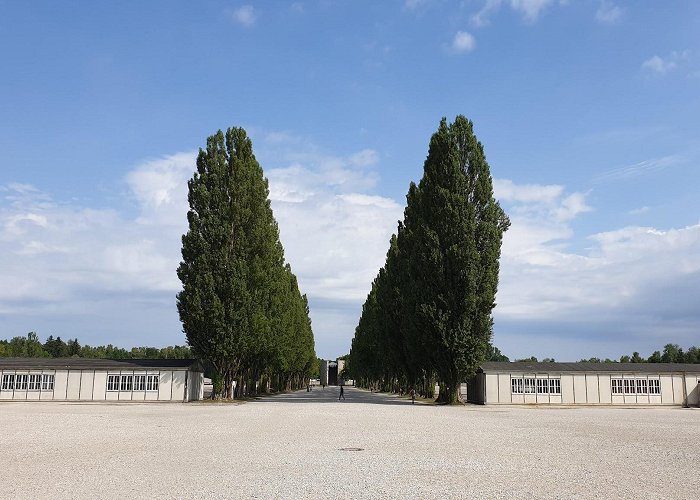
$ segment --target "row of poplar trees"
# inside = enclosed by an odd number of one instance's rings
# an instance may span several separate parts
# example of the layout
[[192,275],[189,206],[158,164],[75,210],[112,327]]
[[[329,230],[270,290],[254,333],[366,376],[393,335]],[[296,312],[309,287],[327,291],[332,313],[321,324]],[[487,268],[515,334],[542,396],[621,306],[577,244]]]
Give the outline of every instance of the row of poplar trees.
[[220,131],[207,139],[206,149],[199,151],[194,175],[188,183],[188,231],[182,238],[182,261],[177,271],[183,289],[177,296],[177,307],[187,340],[194,354],[208,363],[213,371],[214,396],[228,398],[269,390],[297,389],[306,383],[317,359],[306,296],[300,293],[296,277],[285,260],[278,227],[270,205],[268,183],[253,153],[252,143],[243,128],[229,128],[225,134]]
[[473,133],[473,123],[459,115],[451,125],[443,118],[431,139],[423,177],[419,184],[410,184],[404,216],[391,240],[385,264],[379,271],[364,305],[351,347],[349,366],[357,384],[366,388],[398,392],[415,389],[426,397],[433,397],[435,383],[439,384],[438,402],[453,404],[460,401],[459,385],[470,376],[490,352],[493,322],[492,317],[498,281],[500,253],[503,235],[510,225],[509,219],[493,196],[492,179],[482,146]]

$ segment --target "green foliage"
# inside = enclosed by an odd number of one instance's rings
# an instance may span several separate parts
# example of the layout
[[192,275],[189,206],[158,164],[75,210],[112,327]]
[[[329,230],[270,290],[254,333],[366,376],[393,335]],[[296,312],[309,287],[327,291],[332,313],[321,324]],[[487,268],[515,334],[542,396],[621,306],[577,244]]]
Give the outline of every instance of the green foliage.
[[[679,345],[669,343],[664,346],[663,353],[659,351],[655,351],[646,359],[641,356],[639,352],[633,352],[631,356],[627,355],[621,355],[619,362],[626,363],[684,363],[693,364],[700,363],[700,348],[692,346],[685,352]],[[580,362],[602,362],[599,358],[581,359]],[[618,360],[611,360],[606,358],[603,362],[607,363],[618,362]]]
[[50,354],[44,348],[35,332],[29,332],[26,337],[17,336],[8,341],[4,340],[0,340],[0,357],[50,357]]
[[278,227],[270,206],[268,184],[254,155],[251,142],[243,128],[229,128],[225,134],[220,131],[207,139],[206,149],[199,151],[196,171],[188,184],[189,192],[188,231],[182,238],[182,261],[177,271],[183,287],[177,298],[177,307],[186,337],[194,353],[209,363],[214,371],[223,381],[222,390],[216,395],[228,397],[232,394],[234,380],[238,380],[238,389],[256,387],[267,377],[266,384],[281,387],[299,386],[312,371],[315,359],[314,344],[306,297],[299,292],[297,281],[289,265],[285,265]]
[[93,347],[86,345],[81,347],[77,339],[71,339],[67,343],[62,341],[60,337],[54,338],[51,334],[42,345],[36,333],[30,332],[26,337],[17,336],[9,340],[0,340],[0,357],[45,357],[58,358],[75,356],[83,358],[126,359],[144,358],[155,359],[189,359],[193,357],[189,348],[185,346],[170,346],[162,348],[146,347],[136,347],[128,350],[110,345]]
[[494,346],[490,346],[490,351],[488,357],[487,356],[488,361],[505,362],[510,361],[508,357],[502,354],[498,347]]
[[474,372],[480,363],[493,354],[491,340],[493,323],[491,313],[495,305],[502,237],[509,226],[509,220],[493,196],[492,180],[482,147],[473,133],[472,122],[459,115],[451,125],[444,119],[431,139],[423,177],[418,185],[411,183],[407,197],[407,205],[396,236],[392,236],[384,267],[379,270],[363,308],[353,341],[350,356],[353,377],[366,386],[394,389],[419,386],[424,395],[431,396],[435,379],[439,380],[441,401],[452,403],[457,401],[459,384]]

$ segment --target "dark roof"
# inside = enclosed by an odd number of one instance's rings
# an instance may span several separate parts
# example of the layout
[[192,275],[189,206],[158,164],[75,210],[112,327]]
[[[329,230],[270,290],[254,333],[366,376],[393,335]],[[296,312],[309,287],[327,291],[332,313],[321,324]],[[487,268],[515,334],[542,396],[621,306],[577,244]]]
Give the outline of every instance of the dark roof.
[[572,362],[534,362],[527,361],[523,362],[485,362],[480,365],[479,372],[526,372],[530,373],[537,372],[624,372],[647,373],[661,373],[700,372],[700,364],[660,363],[600,363],[582,362],[578,363]]
[[0,358],[0,369],[121,369],[125,370],[142,369],[187,369],[197,371],[203,371],[198,361],[193,359],[101,359],[79,358]]

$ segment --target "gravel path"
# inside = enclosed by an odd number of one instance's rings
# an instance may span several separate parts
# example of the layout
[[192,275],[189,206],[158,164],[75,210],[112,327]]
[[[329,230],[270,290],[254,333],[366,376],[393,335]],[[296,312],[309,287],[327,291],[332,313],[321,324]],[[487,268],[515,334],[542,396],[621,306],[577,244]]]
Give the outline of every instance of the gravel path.
[[[598,408],[444,407],[416,404],[393,396],[373,394],[351,388],[346,390],[346,401],[337,402],[337,388],[277,396],[243,404],[92,404],[9,402],[0,404],[0,497],[7,498],[389,498],[700,498],[700,409],[660,408]],[[359,448],[363,451],[340,451],[344,448]]]

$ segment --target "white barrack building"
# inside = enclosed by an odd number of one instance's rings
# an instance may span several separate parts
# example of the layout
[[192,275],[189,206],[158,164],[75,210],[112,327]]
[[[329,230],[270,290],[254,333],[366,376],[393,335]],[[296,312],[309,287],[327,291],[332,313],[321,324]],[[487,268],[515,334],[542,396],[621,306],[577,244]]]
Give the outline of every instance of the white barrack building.
[[118,360],[71,358],[0,358],[0,400],[109,401],[189,401],[203,399],[203,372],[196,360],[156,359],[142,359]]
[[468,383],[468,401],[483,404],[530,404],[599,405],[663,405],[700,406],[700,364],[646,363],[614,363],[486,362],[481,365],[475,377]]

